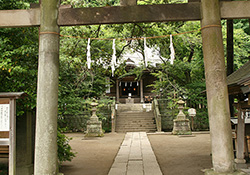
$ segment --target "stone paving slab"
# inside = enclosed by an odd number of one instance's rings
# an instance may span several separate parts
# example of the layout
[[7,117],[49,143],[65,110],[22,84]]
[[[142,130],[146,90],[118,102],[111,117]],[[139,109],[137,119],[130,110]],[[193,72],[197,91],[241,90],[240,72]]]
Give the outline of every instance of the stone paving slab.
[[128,132],[125,136],[124,140],[120,147],[120,149],[118,153],[110,170],[108,175],[158,175],[162,175],[160,168],[147,136],[146,132]]

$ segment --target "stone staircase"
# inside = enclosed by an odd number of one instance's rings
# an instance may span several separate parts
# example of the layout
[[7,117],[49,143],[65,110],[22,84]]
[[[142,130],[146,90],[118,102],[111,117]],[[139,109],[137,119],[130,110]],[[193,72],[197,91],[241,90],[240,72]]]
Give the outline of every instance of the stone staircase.
[[141,104],[119,104],[118,107],[117,111],[116,124],[116,132],[124,132],[122,133],[129,132],[155,132],[156,130],[156,125],[154,122],[154,118],[153,113],[150,108],[149,104],[145,105]]

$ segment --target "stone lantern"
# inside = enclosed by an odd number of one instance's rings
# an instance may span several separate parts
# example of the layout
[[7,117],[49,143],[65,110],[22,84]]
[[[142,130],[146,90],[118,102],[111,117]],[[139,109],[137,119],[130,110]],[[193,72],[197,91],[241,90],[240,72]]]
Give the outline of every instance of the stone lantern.
[[177,114],[177,118],[173,120],[174,124],[172,133],[175,135],[190,135],[192,134],[190,129],[189,118],[188,120],[183,112],[185,102],[182,100],[180,100],[177,102],[179,106],[178,109],[180,110],[178,116]]
[[86,137],[101,137],[105,134],[103,134],[102,126],[102,122],[100,121],[99,120],[96,114],[97,107],[98,103],[94,102],[93,101],[90,105],[92,106],[92,117],[91,115],[90,120],[87,121],[87,132],[85,136]]

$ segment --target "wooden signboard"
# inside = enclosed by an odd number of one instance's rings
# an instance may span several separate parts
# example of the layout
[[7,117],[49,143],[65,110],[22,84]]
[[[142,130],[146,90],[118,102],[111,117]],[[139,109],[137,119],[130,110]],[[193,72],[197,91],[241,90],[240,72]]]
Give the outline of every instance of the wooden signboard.
[[10,93],[0,93],[0,153],[4,153],[5,154],[9,157],[9,175],[16,175],[16,99],[21,98],[26,95],[26,94],[22,92],[18,93],[12,93],[8,92]]

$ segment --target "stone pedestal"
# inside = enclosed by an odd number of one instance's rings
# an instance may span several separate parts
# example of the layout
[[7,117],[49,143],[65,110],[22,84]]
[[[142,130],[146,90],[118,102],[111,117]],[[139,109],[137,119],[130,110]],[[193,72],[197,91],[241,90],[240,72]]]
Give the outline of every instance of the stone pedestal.
[[203,174],[208,175],[246,175],[248,174],[244,172],[239,170],[237,171],[235,171],[231,173],[225,173],[221,172],[223,173],[217,172],[215,172],[215,171],[211,169],[209,169],[205,170],[205,173]]
[[178,115],[177,114],[177,118],[173,120],[174,124],[172,134],[177,135],[191,135],[192,133],[190,128],[189,119],[186,119],[186,117],[182,110],[183,110],[184,101],[180,100],[178,102],[179,106],[180,107],[178,107],[180,111]]
[[91,116],[89,121],[87,121],[87,132],[85,136],[86,137],[101,137],[105,134],[103,134],[102,126],[102,122],[100,121],[99,120],[96,114],[96,109],[97,111],[96,106],[99,104],[94,102],[95,103],[91,103],[92,109],[92,116]]
[[134,104],[134,99],[130,98],[126,99],[126,104]]
[[239,170],[242,169],[247,169],[248,168],[246,162],[246,160],[244,158],[240,159],[241,158],[237,158],[235,159],[234,160],[235,164],[235,168]]
[[134,99],[131,98],[132,94],[131,96],[131,93],[129,93],[128,98],[126,100],[126,104],[134,104]]

